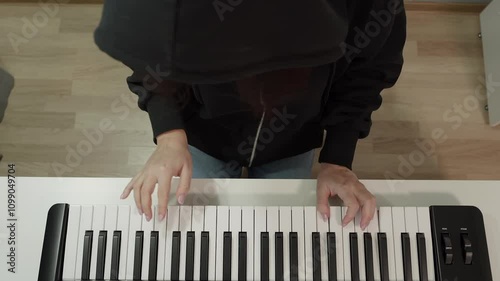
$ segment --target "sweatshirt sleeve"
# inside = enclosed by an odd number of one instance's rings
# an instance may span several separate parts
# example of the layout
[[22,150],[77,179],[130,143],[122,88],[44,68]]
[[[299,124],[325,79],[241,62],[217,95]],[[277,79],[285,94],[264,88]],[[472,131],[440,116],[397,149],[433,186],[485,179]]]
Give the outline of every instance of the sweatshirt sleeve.
[[392,24],[381,28],[380,37],[370,37],[370,44],[364,49],[355,47],[354,39],[357,32],[353,31],[347,38],[346,54],[336,65],[349,64],[346,70],[333,84],[326,106],[325,114],[322,121],[327,134],[323,147],[320,153],[319,162],[340,165],[352,169],[352,164],[354,157],[357,141],[369,135],[372,123],[371,114],[380,107],[382,103],[381,93],[384,89],[392,87],[399,78],[403,64],[403,50],[406,39],[406,16],[403,6],[402,11],[394,15]]
[[153,77],[135,72],[131,76],[127,78],[127,83],[130,90],[138,96],[138,105],[140,109],[148,113],[153,132],[154,142],[156,145],[158,136],[165,132],[177,129],[184,129],[184,125],[181,113],[181,108],[179,98],[173,93],[168,93],[164,86],[164,83],[158,83]]

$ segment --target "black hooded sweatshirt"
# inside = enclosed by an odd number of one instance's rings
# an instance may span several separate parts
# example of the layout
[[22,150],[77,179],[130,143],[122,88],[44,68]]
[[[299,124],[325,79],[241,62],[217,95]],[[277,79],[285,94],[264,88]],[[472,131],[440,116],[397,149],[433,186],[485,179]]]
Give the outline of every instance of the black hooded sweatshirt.
[[[296,155],[322,146],[319,161],[351,168],[358,140],[368,136],[372,124],[371,116],[382,104],[381,92],[395,84],[400,75],[403,63],[403,50],[406,39],[406,17],[403,0],[222,0],[210,1],[188,0],[106,0],[101,21],[95,32],[95,42],[100,49],[131,68],[133,73],[127,80],[130,90],[139,96],[138,106],[149,114],[155,141],[158,135],[174,129],[185,129],[190,144],[216,158],[248,167],[256,166]],[[240,100],[234,80],[269,71],[296,67],[312,67],[307,97],[265,110],[262,116],[255,116],[249,105]],[[174,96],[155,94],[159,84],[165,79],[191,84],[192,99],[179,102]]]

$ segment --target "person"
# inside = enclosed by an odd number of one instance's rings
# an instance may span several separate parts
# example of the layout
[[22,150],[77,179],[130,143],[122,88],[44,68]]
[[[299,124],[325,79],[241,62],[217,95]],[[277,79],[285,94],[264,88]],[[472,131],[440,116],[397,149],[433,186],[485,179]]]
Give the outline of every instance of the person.
[[11,93],[14,87],[15,82],[14,81],[14,77],[8,72],[2,68],[0,66],[0,122],[1,124],[4,118],[6,109],[8,104],[8,100]]
[[[158,215],[161,220],[166,215],[172,177],[180,177],[176,193],[178,203],[183,204],[193,178],[241,177],[242,168],[247,168],[249,178],[310,178],[315,149],[321,148],[319,156],[320,170],[317,176],[317,209],[326,220],[329,216],[329,199],[337,195],[348,208],[342,221],[344,225],[352,221],[357,213],[361,212],[361,228],[366,228],[376,212],[376,200],[351,169],[358,140],[368,136],[371,128],[371,114],[382,105],[381,92],[397,83],[403,64],[403,50],[406,38],[406,16],[402,0],[307,1],[306,9],[302,1],[256,1],[185,2],[176,9],[172,1],[147,1],[140,5],[126,6],[128,2],[107,1],[100,24],[95,33],[96,43],[102,50],[131,68],[133,72],[127,79],[129,89],[138,96],[138,106],[149,114],[156,148],[139,173],[135,175],[124,189],[121,199],[128,198],[132,193],[140,214],[150,220],[152,216],[152,194],[158,184]],[[218,17],[209,12],[214,4]]]
[[[3,121],[8,103],[8,99],[14,87],[14,77],[8,72],[2,68],[0,66],[0,124]],[[3,159],[3,155],[0,151],[0,163]]]

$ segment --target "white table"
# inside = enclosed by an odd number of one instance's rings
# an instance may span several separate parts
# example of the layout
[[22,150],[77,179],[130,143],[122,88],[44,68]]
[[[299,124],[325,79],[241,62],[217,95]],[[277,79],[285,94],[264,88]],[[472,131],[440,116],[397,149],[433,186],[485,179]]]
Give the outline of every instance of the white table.
[[486,8],[481,12],[480,17],[481,30],[485,70],[486,90],[488,104],[489,118],[489,122],[491,126],[496,126],[500,124],[500,51],[500,31],[498,27],[500,26],[500,0],[492,0]]
[[[17,178],[16,209],[17,225],[17,272],[13,274],[7,271],[6,257],[7,253],[6,227],[7,201],[7,178],[0,176],[0,218],[2,222],[0,229],[0,254],[2,258],[0,270],[0,280],[17,281],[33,281],[37,279],[47,213],[48,209],[55,203],[82,204],[133,204],[132,197],[124,201],[118,198],[129,179],[119,178]],[[403,181],[363,180],[364,183],[377,198],[379,206],[418,206],[443,205],[473,205],[479,207],[483,213],[489,248],[490,261],[492,266],[494,280],[500,280],[500,239],[498,235],[500,231],[500,181]],[[315,180],[250,180],[246,179],[230,180],[221,179],[219,180],[193,180],[190,194],[186,200],[186,204],[191,205],[201,204],[206,205],[295,206],[315,206]],[[174,189],[171,197],[174,204]],[[173,187],[178,186],[175,179]]]

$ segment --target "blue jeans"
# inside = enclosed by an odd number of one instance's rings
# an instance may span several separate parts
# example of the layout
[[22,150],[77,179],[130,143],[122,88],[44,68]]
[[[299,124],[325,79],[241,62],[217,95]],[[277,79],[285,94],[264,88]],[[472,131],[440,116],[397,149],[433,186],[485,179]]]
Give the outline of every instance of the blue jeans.
[[[248,168],[248,178],[279,179],[310,179],[311,175],[314,158],[314,150],[292,157],[279,160],[259,166]],[[209,155],[190,145],[189,150],[192,156],[193,164],[193,173],[192,178],[237,178],[241,177],[242,172],[242,168],[236,161],[224,162]]]

